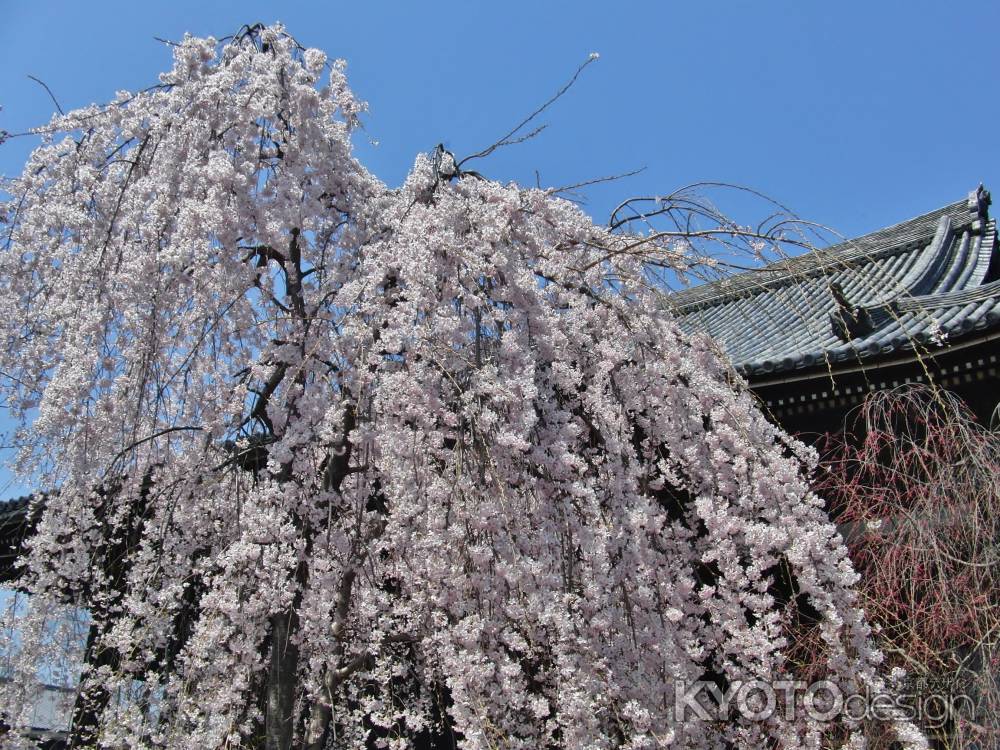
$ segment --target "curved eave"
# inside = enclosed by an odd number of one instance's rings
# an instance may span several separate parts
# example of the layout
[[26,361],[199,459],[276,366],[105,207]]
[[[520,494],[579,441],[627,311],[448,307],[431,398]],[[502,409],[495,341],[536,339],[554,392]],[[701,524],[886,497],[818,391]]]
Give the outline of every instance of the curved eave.
[[[768,267],[765,284],[758,283],[759,274],[741,274],[726,281],[689,290],[673,297],[683,329],[710,334],[723,346],[738,371],[754,384],[786,374],[804,378],[828,376],[832,371],[866,369],[877,361],[924,357],[940,345],[1000,327],[1000,282],[989,280],[989,273],[996,277],[996,225],[986,215],[990,195],[980,187],[965,200],[826,251],[818,251]],[[839,327],[845,313],[855,321],[848,332]]]
[[840,363],[836,366],[810,368],[795,372],[769,373],[762,373],[757,376],[746,376],[752,389],[761,390],[785,384],[805,384],[810,381],[833,380],[850,375],[870,373],[908,365],[918,369],[923,364],[933,363],[935,358],[943,354],[953,354],[983,346],[992,346],[1000,340],[1000,327],[984,332],[971,334],[960,341],[948,342],[943,346],[925,349],[919,352],[913,348],[896,352],[894,356]]

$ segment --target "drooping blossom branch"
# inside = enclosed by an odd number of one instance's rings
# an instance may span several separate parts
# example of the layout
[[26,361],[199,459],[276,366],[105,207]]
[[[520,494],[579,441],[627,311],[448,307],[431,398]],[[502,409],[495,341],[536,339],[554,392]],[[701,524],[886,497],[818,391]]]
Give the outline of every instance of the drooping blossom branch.
[[[632,240],[595,224],[574,205],[547,192],[457,174],[440,154],[419,156],[403,187],[389,190],[353,157],[349,137],[363,107],[346,86],[343,65],[299,45],[280,27],[249,27],[225,43],[189,37],[172,48],[174,63],[155,88],[54,118],[21,175],[7,182],[0,291],[10,306],[0,328],[0,388],[23,420],[21,466],[43,469],[50,488],[20,584],[34,595],[24,632],[40,632],[60,606],[86,606],[92,619],[73,732],[77,745],[173,748],[408,746],[444,736],[467,748],[809,745],[824,729],[806,714],[710,723],[677,715],[672,709],[681,682],[775,679],[787,672],[781,580],[811,602],[828,655],[823,673],[848,692],[883,686],[845,547],[805,480],[809,451],[768,423],[711,342],[683,334],[649,287],[645,257],[622,249]],[[16,659],[21,681],[0,684],[2,718],[22,735],[34,653],[25,647]],[[886,724],[911,748],[924,742],[912,724],[891,715]]]

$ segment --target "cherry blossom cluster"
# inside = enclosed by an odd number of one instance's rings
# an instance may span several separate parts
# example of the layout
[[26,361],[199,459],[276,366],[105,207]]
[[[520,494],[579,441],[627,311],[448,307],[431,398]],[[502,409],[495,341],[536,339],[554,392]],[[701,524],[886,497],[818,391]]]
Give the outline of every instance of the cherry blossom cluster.
[[[45,624],[66,607],[87,607],[92,619],[74,729],[85,746],[171,748],[274,747],[408,747],[420,737],[451,737],[461,748],[617,748],[757,746],[820,747],[827,727],[806,719],[720,724],[674,720],[675,688],[710,676],[721,681],[782,679],[794,669],[784,658],[787,605],[807,599],[826,647],[828,675],[845,693],[883,687],[844,545],[808,487],[809,451],[771,425],[710,340],[684,335],[644,280],[642,262],[613,252],[630,241],[598,227],[574,205],[545,192],[440,169],[440,161],[421,154],[404,185],[391,190],[352,155],[351,134],[363,107],[346,86],[343,64],[297,44],[281,27],[253,27],[226,42],[186,37],[156,87],[54,118],[21,175],[4,184],[0,286],[9,311],[0,324],[0,388],[22,421],[20,466],[50,487],[22,578],[34,604],[23,622],[17,680],[0,684],[0,716],[16,728],[24,723]],[[913,726],[899,720],[894,728],[909,747],[923,745]]]

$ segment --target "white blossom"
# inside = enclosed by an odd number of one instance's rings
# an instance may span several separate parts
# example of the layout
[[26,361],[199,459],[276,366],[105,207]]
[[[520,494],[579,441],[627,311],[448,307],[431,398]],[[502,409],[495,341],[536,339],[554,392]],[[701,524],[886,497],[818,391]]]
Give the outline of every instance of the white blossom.
[[[733,680],[786,673],[779,606],[767,587],[783,561],[822,618],[831,676],[858,688],[882,685],[843,544],[804,479],[806,450],[768,423],[710,341],[684,335],[624,259],[612,284],[599,261],[617,241],[575,207],[543,191],[472,178],[443,179],[422,154],[402,189],[390,190],[354,159],[349,138],[361,110],[337,62],[327,84],[317,80],[324,53],[300,49],[278,26],[226,42],[187,37],[159,87],[55,118],[20,176],[6,183],[0,286],[8,310],[0,323],[0,387],[23,421],[22,469],[42,471],[49,489],[23,582],[37,601],[23,632],[42,633],[42,620],[70,597],[91,609],[105,665],[86,674],[83,685],[157,695],[155,717],[142,702],[98,704],[97,730],[106,746],[192,748],[247,745],[266,725],[261,696],[277,684],[269,655],[290,659],[295,736],[333,724],[341,747],[362,748],[373,731],[397,747],[426,727],[450,723],[465,748],[614,747],[655,747],[660,737],[691,747],[759,746],[767,735],[791,748],[819,731],[806,719],[745,727],[676,720],[669,710],[677,683],[714,670]],[[40,637],[25,639],[17,680],[0,684],[1,718],[21,728]],[[915,745],[920,739],[902,720],[898,730]]]

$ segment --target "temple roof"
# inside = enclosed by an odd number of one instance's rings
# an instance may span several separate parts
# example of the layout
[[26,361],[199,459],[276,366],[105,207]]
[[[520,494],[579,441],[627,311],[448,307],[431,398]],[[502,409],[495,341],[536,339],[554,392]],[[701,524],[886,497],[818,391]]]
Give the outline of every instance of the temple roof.
[[705,331],[714,337],[728,353],[735,367],[753,382],[778,374],[816,370],[818,374],[850,364],[874,363],[885,358],[928,351],[987,329],[1000,329],[1000,260],[993,261],[997,248],[995,221],[988,217],[989,193],[981,186],[963,200],[893,226],[823,249],[815,250],[719,281],[683,290],[670,298],[683,327],[690,332]]

